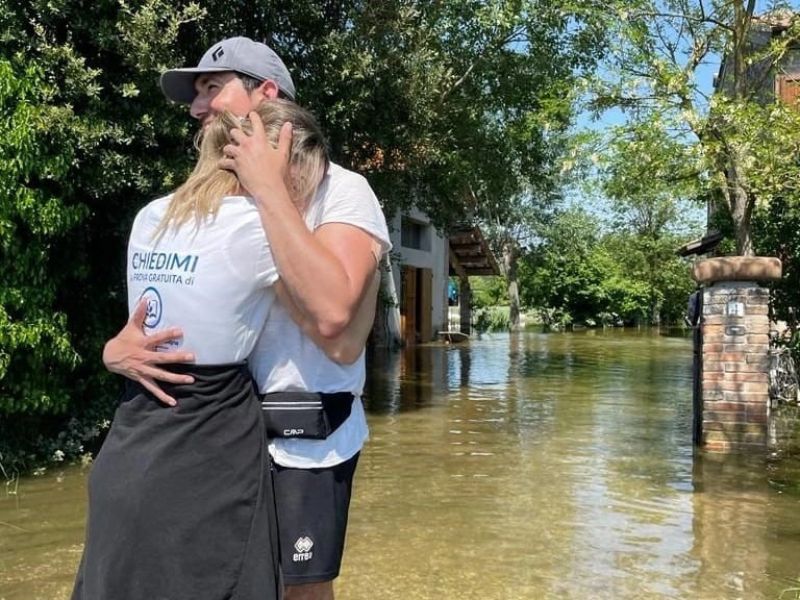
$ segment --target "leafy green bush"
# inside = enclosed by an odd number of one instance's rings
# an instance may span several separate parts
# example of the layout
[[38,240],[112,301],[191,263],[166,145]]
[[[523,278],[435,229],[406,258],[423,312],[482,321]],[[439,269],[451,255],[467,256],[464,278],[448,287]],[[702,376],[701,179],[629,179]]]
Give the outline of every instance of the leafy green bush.
[[473,324],[476,331],[480,333],[487,332],[508,331],[510,327],[509,310],[509,306],[489,306],[480,308],[474,312],[474,320]]
[[472,305],[476,308],[484,308],[508,303],[508,286],[504,277],[499,276],[470,277],[470,285],[472,292]]
[[[793,334],[800,330],[800,295],[798,291],[800,287],[800,197],[787,195],[775,198],[768,206],[758,207],[753,218],[753,238],[757,254],[764,256],[776,256],[781,259],[783,272],[781,280],[770,284],[772,318],[786,322]],[[794,335],[793,356],[800,362],[800,336]]]
[[101,424],[111,416],[119,384],[103,370],[99,355],[104,341],[119,329],[127,315],[124,291],[124,245],[133,215],[146,201],[171,189],[186,171],[190,157],[186,151],[190,131],[185,113],[167,104],[156,86],[161,64],[184,61],[175,49],[177,31],[169,28],[191,14],[153,0],[126,5],[100,0],[89,9],[81,2],[17,2],[0,8],[0,167],[0,244],[3,267],[0,271],[0,454],[6,471],[22,471],[54,457],[70,460],[101,439]]
[[620,324],[681,323],[688,297],[694,287],[687,262],[676,256],[674,250],[680,243],[675,235],[664,235],[657,239],[624,231],[598,232],[595,219],[582,210],[571,210],[560,214],[543,234],[542,243],[521,259],[519,273],[521,296],[524,307],[538,310],[546,327],[562,328],[571,324]]

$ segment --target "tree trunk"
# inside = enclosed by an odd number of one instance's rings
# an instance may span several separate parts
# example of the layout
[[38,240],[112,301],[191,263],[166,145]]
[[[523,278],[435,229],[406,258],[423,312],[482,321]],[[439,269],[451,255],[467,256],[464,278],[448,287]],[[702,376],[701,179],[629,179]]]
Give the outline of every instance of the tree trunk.
[[509,314],[509,329],[512,331],[519,331],[520,327],[520,309],[519,294],[517,276],[517,261],[519,253],[515,243],[511,241],[507,241],[503,246],[503,268],[508,287],[508,293],[510,305]]
[[472,297],[471,288],[468,276],[462,276],[459,281],[459,294],[460,316],[460,332],[470,336],[471,333],[471,311]]
[[[735,230],[737,253],[742,256],[750,256],[754,254],[751,236],[751,222],[754,200],[746,186],[745,158],[740,147],[727,145],[728,161],[726,176],[728,188],[726,193]],[[732,36],[732,68],[734,79],[734,98],[739,101],[748,101],[752,92],[750,88],[753,82],[752,76],[749,72],[749,61],[752,57],[752,48],[750,44],[750,33],[756,4],[755,0],[737,0],[732,3],[734,14]]]
[[746,191],[739,189],[737,195],[736,207],[732,213],[736,236],[736,243],[737,253],[742,256],[752,256],[754,253],[751,235],[751,225],[752,203]]
[[751,235],[751,222],[754,200],[746,188],[740,174],[739,163],[736,157],[732,156],[729,159],[729,166],[727,176],[727,187],[726,194],[734,227],[737,253],[742,256],[752,256],[754,253]]
[[510,331],[520,331],[520,315],[519,300],[518,285],[516,279],[509,281],[508,293],[510,302],[509,324]]
[[650,321],[652,326],[661,326],[661,301],[657,299],[654,299],[651,306],[651,316]]

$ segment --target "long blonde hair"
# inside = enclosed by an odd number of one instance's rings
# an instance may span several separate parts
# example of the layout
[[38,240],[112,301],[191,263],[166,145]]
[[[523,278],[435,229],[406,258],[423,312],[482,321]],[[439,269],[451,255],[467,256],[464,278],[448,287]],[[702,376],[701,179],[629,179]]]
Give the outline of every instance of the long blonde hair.
[[[225,111],[211,122],[203,131],[199,132],[196,141],[199,151],[198,163],[188,178],[175,192],[163,218],[156,231],[155,237],[159,237],[171,227],[178,228],[194,217],[198,227],[205,219],[216,215],[223,197],[236,194],[241,186],[234,172],[219,168],[219,162],[223,157],[223,147],[230,143],[230,131],[234,128],[240,128],[248,134],[252,134],[252,124],[249,119],[238,117],[232,113]],[[288,100],[276,99],[262,103],[256,110],[263,123],[267,138],[273,147],[277,147],[280,129],[285,122],[291,121],[293,130],[287,185],[293,202],[301,209],[312,199],[327,170],[329,159],[326,141],[316,120],[310,112]]]

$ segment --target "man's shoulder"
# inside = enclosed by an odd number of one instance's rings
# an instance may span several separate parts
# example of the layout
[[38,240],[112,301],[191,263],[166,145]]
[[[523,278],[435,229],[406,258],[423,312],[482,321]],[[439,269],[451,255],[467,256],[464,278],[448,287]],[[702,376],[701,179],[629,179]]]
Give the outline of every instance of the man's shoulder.
[[368,181],[363,175],[331,162],[323,184],[318,191],[316,199],[316,209],[325,211],[341,205],[357,205],[368,206],[373,204],[378,205],[377,199]]
[[359,189],[371,191],[368,181],[363,175],[334,163],[330,163],[327,174],[327,183],[325,191],[327,195],[335,194],[337,190],[344,188]]
[[384,220],[380,203],[365,177],[355,172],[332,163],[329,168],[326,181],[320,189],[313,204],[309,208],[306,221],[311,229],[315,229],[321,225],[336,222],[352,224],[379,223]]

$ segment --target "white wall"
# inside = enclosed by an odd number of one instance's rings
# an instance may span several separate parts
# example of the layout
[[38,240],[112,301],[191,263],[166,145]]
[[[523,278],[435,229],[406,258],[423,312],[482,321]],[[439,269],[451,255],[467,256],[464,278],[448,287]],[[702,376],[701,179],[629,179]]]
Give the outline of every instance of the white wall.
[[[431,225],[427,215],[416,209],[403,213],[397,213],[393,218],[388,219],[390,230],[390,236],[393,246],[392,254],[393,259],[399,255],[400,263],[395,260],[392,261],[392,269],[398,304],[402,298],[402,280],[401,269],[402,265],[431,269],[433,274],[432,291],[432,337],[438,331],[447,329],[447,286],[449,270],[449,247],[447,238],[441,236]],[[429,228],[430,242],[430,251],[425,251],[403,247],[401,243],[401,224],[403,216],[425,225]]]

